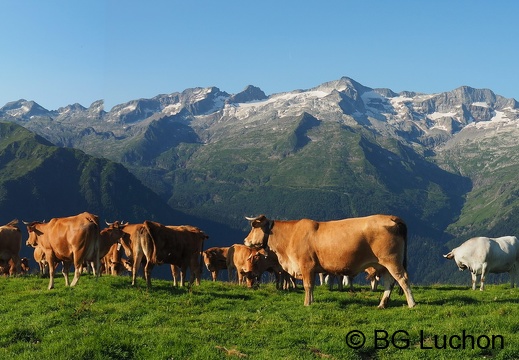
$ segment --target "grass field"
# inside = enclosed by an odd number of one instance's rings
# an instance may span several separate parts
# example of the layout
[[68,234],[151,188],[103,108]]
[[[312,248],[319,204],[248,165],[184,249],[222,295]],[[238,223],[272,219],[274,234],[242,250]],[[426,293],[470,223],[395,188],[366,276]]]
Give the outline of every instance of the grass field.
[[472,359],[476,358],[519,359],[519,289],[510,289],[509,284],[489,285],[484,292],[470,290],[466,287],[441,285],[412,287],[418,307],[408,309],[403,295],[393,294],[389,308],[382,310],[376,309],[382,292],[371,293],[367,287],[357,287],[355,293],[332,291],[323,286],[315,289],[315,303],[308,307],[303,307],[303,289],[286,292],[276,290],[273,284],[262,284],[259,289],[254,290],[223,282],[202,281],[201,286],[189,288],[172,288],[172,281],[154,280],[152,289],[147,291],[141,278],[137,287],[131,288],[129,278],[104,276],[98,279],[84,274],[75,288],[65,288],[62,277],[56,278],[55,290],[47,290],[48,280],[33,275],[19,278],[0,278],[0,320],[0,359],[231,359],[235,358],[262,359]]

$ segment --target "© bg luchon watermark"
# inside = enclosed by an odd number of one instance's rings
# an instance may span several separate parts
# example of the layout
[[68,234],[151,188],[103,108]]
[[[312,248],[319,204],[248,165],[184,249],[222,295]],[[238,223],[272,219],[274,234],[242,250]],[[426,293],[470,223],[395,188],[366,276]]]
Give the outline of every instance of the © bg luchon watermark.
[[464,330],[454,334],[433,334],[420,330],[419,335],[419,339],[412,338],[406,330],[397,330],[393,332],[389,332],[381,329],[377,329],[367,332],[363,332],[359,330],[352,330],[346,334],[345,339],[347,346],[353,349],[359,349],[368,345],[372,346],[376,349],[385,349],[391,347],[399,349],[406,349],[410,347],[414,347],[427,350],[438,349],[504,349],[505,345],[505,340],[503,336],[498,334],[472,334]]

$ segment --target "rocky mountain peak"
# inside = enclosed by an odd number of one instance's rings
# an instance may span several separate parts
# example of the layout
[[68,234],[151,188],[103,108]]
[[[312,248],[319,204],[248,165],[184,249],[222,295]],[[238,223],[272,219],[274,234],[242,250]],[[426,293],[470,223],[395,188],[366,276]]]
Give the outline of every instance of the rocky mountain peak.
[[237,94],[230,96],[228,102],[231,103],[244,103],[252,101],[264,100],[268,98],[263,91],[259,88],[252,85],[248,85],[243,91]]

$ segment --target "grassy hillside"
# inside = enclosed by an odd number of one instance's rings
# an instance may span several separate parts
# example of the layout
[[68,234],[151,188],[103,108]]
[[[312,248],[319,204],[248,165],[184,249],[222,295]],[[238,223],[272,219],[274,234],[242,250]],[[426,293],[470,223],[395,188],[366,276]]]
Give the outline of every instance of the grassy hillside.
[[[211,247],[227,242],[229,237],[241,240],[244,236],[215,221],[204,220],[173,210],[155,193],[145,186],[123,166],[108,160],[90,156],[79,150],[58,147],[18,125],[0,122],[0,226],[15,218],[27,221],[47,221],[55,217],[71,216],[86,211],[98,215],[103,225],[105,219],[111,222],[115,220],[134,222],[141,222],[148,219],[172,225],[189,224],[200,227],[211,236]],[[32,259],[32,249],[22,246],[22,255]],[[24,242],[28,233],[23,228]]]
[[[54,291],[46,290],[47,280],[34,276],[0,279],[2,326],[0,330],[0,358],[19,359],[180,359],[376,359],[511,359],[519,357],[517,317],[519,313],[517,289],[509,289],[509,285],[491,285],[483,292],[470,290],[466,287],[448,286],[413,287],[418,306],[412,309],[407,308],[404,297],[394,293],[388,309],[377,310],[381,292],[370,293],[364,286],[354,293],[331,291],[323,287],[316,288],[314,305],[303,307],[303,291],[278,292],[272,284],[264,284],[256,291],[228,283],[203,281],[201,286],[188,289],[172,288],[171,281],[155,280],[152,290],[146,291],[142,279],[136,288],[132,288],[128,277],[102,277],[98,279],[84,275],[75,288],[65,288],[62,278],[58,278]],[[366,340],[363,345],[361,331]]]
[[471,236],[482,235],[493,237],[519,234],[519,225],[517,221],[519,214],[519,184],[516,177],[519,172],[519,146],[517,142],[517,138],[511,130],[505,126],[489,134],[474,129],[463,139],[446,147],[438,154],[437,161],[440,165],[451,171],[460,173],[472,179],[472,190],[467,194],[465,204],[459,218],[449,226],[448,230],[453,234],[467,238]]

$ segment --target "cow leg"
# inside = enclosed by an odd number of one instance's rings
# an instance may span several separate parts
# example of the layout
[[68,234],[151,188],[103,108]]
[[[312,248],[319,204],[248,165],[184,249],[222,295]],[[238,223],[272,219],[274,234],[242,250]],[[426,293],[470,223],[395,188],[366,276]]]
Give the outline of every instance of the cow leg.
[[147,259],[144,269],[144,273],[146,281],[147,288],[151,288],[151,273],[153,266],[153,264]]
[[190,286],[196,281],[196,285],[199,286],[200,284],[200,267],[199,256],[196,252],[192,257],[189,265],[190,269],[191,276],[190,277]]
[[181,268],[180,277],[180,286],[183,287],[185,286],[185,282],[187,277],[187,266],[183,265]]
[[517,263],[515,264],[514,264],[510,272],[509,271],[510,277],[511,288],[514,288],[516,279],[517,279],[518,271]]
[[338,289],[339,291],[343,291],[343,286],[344,276],[342,275],[336,275],[337,280],[338,284]]
[[409,285],[408,276],[403,266],[395,265],[392,263],[388,264],[380,264],[385,266],[388,272],[383,271],[384,287],[384,292],[380,303],[378,307],[381,308],[385,308],[389,299],[395,280],[396,280],[404,292],[407,300],[408,306],[410,309],[416,305]]
[[213,282],[215,282],[217,279],[218,274],[218,270],[215,270],[211,272]]
[[390,272],[386,272],[382,275],[383,279],[384,287],[384,291],[380,302],[378,306],[378,308],[382,309],[386,307],[388,302],[390,298],[391,293],[395,283],[395,279],[388,273]]
[[133,261],[134,260],[132,268],[132,286],[135,286],[136,282],[136,279],[140,266],[143,256],[143,254],[139,251],[134,253],[136,253],[135,259],[134,257]]
[[[51,260],[49,260],[47,261],[49,268],[49,283],[48,288],[49,290],[54,288],[54,279],[56,267],[52,258],[53,257],[46,257]],[[68,279],[65,280],[68,281]]]
[[[19,255],[17,254],[12,254],[12,256],[11,258],[14,263],[14,274],[21,274],[21,260]],[[14,275],[12,274],[11,274],[11,270],[9,275]]]
[[302,272],[303,284],[305,291],[305,295],[304,306],[309,306],[313,301],[313,290],[315,282],[315,275],[314,271],[310,270],[311,271],[304,271]]
[[[83,264],[81,263],[75,263],[74,265],[75,269],[74,273],[74,277],[70,286],[75,286],[77,283],[82,272],[83,268]],[[67,281],[68,279],[68,270],[70,269],[67,269]],[[74,257],[76,256],[74,253]]]
[[485,261],[485,263],[483,263],[481,271],[480,287],[480,291],[483,291],[484,289],[484,285],[486,274],[488,273],[487,266],[488,265]]
[[93,260],[91,263],[90,261],[90,265],[92,269],[93,275],[97,277],[99,275],[99,271],[100,270],[96,269],[96,266]]
[[178,276],[178,272],[176,266],[172,264],[170,264],[171,271],[172,275],[173,282],[173,286],[176,287],[178,286],[177,278]]
[[323,273],[319,273],[318,276],[319,276],[320,284],[321,285],[325,284],[325,274]]
[[475,272],[471,272],[472,286],[472,290],[475,290],[476,289],[477,275]]
[[70,286],[70,285],[68,274],[70,269],[70,262],[68,262],[62,261],[62,273],[64,277],[65,283],[66,286]]
[[372,292],[375,292],[376,291],[378,287],[378,284],[379,280],[377,275],[373,280],[370,281],[370,287]]

